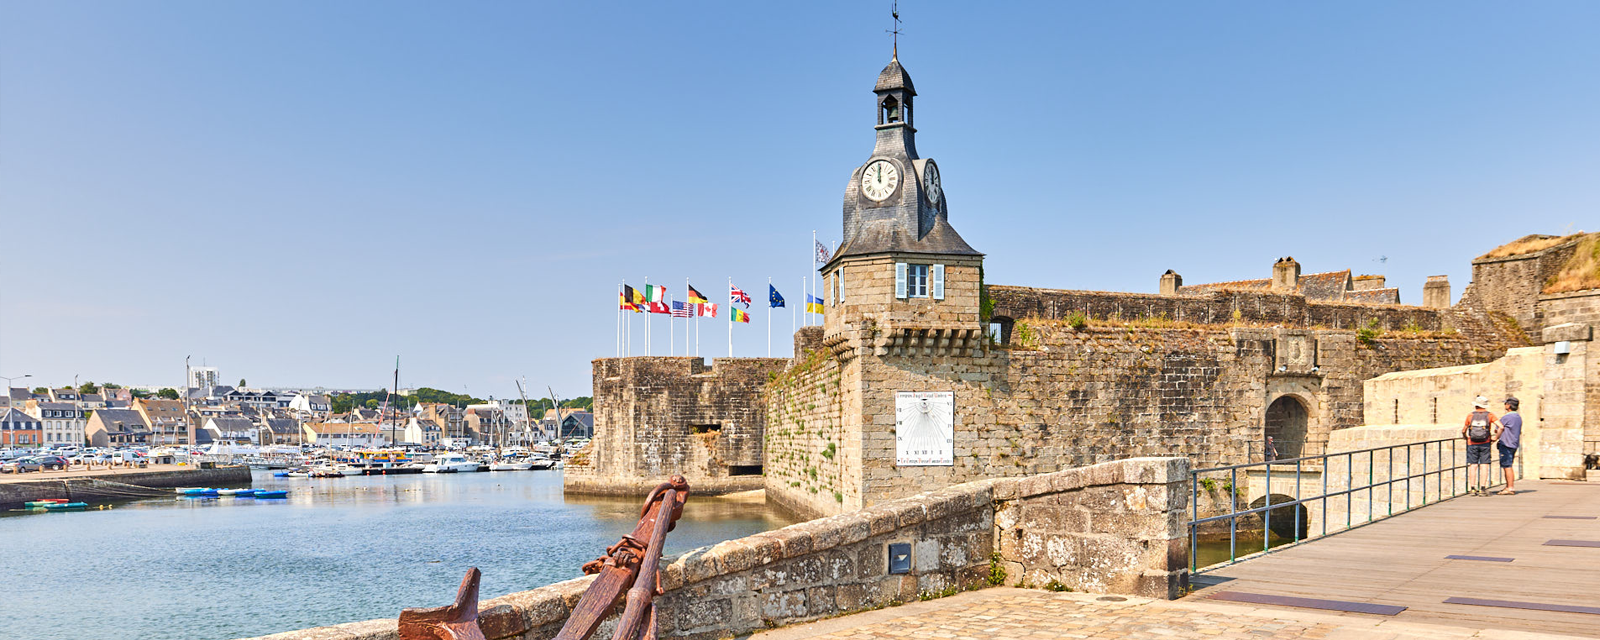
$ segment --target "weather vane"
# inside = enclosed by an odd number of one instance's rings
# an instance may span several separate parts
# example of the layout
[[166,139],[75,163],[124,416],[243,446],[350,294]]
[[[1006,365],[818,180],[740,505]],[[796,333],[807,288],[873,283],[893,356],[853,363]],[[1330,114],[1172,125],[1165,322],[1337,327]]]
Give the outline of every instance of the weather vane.
[[893,30],[885,30],[893,35],[893,49],[892,58],[897,60],[898,48],[898,35],[901,33],[900,28],[900,19],[897,8],[897,0],[894,0],[891,5],[891,14],[895,24]]

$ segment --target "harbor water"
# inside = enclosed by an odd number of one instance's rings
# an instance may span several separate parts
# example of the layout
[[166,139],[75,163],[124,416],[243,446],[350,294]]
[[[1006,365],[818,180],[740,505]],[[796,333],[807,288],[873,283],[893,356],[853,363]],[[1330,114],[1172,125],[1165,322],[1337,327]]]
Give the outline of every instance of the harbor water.
[[[291,490],[288,500],[165,497],[113,504],[111,509],[61,513],[7,513],[0,517],[0,539],[6,543],[6,561],[0,565],[0,637],[40,640],[62,638],[229,639],[367,619],[396,617],[402,608],[448,604],[468,567],[480,567],[484,600],[581,576],[580,565],[599,556],[637,523],[641,500],[563,497],[560,471],[534,471],[357,477],[326,479],[278,478],[257,470],[255,488]],[[794,521],[759,502],[695,496],[666,542],[668,555],[784,526]]]

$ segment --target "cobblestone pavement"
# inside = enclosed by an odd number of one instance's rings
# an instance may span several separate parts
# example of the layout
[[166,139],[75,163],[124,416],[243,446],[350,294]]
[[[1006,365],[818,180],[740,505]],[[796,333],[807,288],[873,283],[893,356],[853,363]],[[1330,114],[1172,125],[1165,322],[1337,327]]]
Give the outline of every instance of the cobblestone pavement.
[[1491,638],[1504,640],[1565,637],[1514,631],[1487,630],[1401,622],[1374,616],[1345,616],[1290,609],[1271,609],[1207,602],[1166,602],[1140,598],[998,588],[754,634],[750,640],[796,640],[800,638],[823,638],[833,640],[917,639],[960,640],[1048,640],[1058,638],[1206,638],[1229,639],[1296,638],[1336,640],[1419,640],[1437,638]]

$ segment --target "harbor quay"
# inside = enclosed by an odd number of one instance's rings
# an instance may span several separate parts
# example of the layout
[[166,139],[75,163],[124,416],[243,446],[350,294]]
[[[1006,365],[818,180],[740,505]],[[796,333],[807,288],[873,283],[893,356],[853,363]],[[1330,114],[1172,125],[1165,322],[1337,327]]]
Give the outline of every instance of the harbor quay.
[[201,468],[185,465],[153,465],[143,469],[105,468],[92,470],[86,469],[0,476],[0,509],[16,508],[33,501],[60,500],[71,502],[90,500],[123,500],[170,494],[173,488],[201,486],[249,486],[252,481],[250,468],[240,465]]

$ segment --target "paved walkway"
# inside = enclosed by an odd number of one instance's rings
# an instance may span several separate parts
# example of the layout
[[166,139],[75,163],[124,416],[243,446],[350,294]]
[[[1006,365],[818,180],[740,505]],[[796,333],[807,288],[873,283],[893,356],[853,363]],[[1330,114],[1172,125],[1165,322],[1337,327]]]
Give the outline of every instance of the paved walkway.
[[[1544,545],[1552,539],[1600,541],[1600,519],[1559,519],[1546,516],[1600,517],[1600,483],[1521,482],[1516,496],[1462,497],[1201,575],[1193,581],[1200,589],[1188,599],[1204,598],[1217,591],[1227,591],[1393,605],[1408,607],[1394,618],[1408,622],[1600,636],[1600,615],[1443,603],[1447,598],[1459,597],[1592,607],[1600,607],[1600,548]],[[1513,558],[1510,563],[1447,559],[1448,555]]]
[[0,474],[0,483],[30,482],[116,475],[165,472],[187,470],[199,468],[192,465],[150,465],[144,468],[129,466],[96,466],[92,468],[81,466],[73,466],[63,471],[38,471],[22,473],[8,473]]
[[[1451,596],[1600,607],[1600,548],[1544,546],[1551,539],[1600,540],[1600,520],[1552,519],[1547,515],[1600,516],[1600,484],[1525,482],[1519,496],[1463,497],[1206,574],[1205,585],[1185,599],[1171,602],[1129,597],[996,588],[753,634],[752,640],[840,639],[1041,640],[1064,638],[1289,638],[1402,640],[1444,638],[1514,639],[1600,637],[1600,615],[1443,604]],[[1211,600],[1217,590],[1407,606],[1407,610],[1393,617]],[[1444,559],[1451,554],[1515,558],[1509,563]]]
[[1009,588],[995,588],[924,602],[756,633],[749,640],[795,640],[813,638],[845,640],[912,639],[949,640],[1043,640],[1088,638],[1165,639],[1188,638],[1240,639],[1405,640],[1478,638],[1502,640],[1575,637],[1485,628],[1466,628],[1409,622],[1381,616],[1341,616],[1306,610],[1269,608],[1199,600],[1159,601],[1130,597],[1114,602],[1093,594],[1059,593]]

